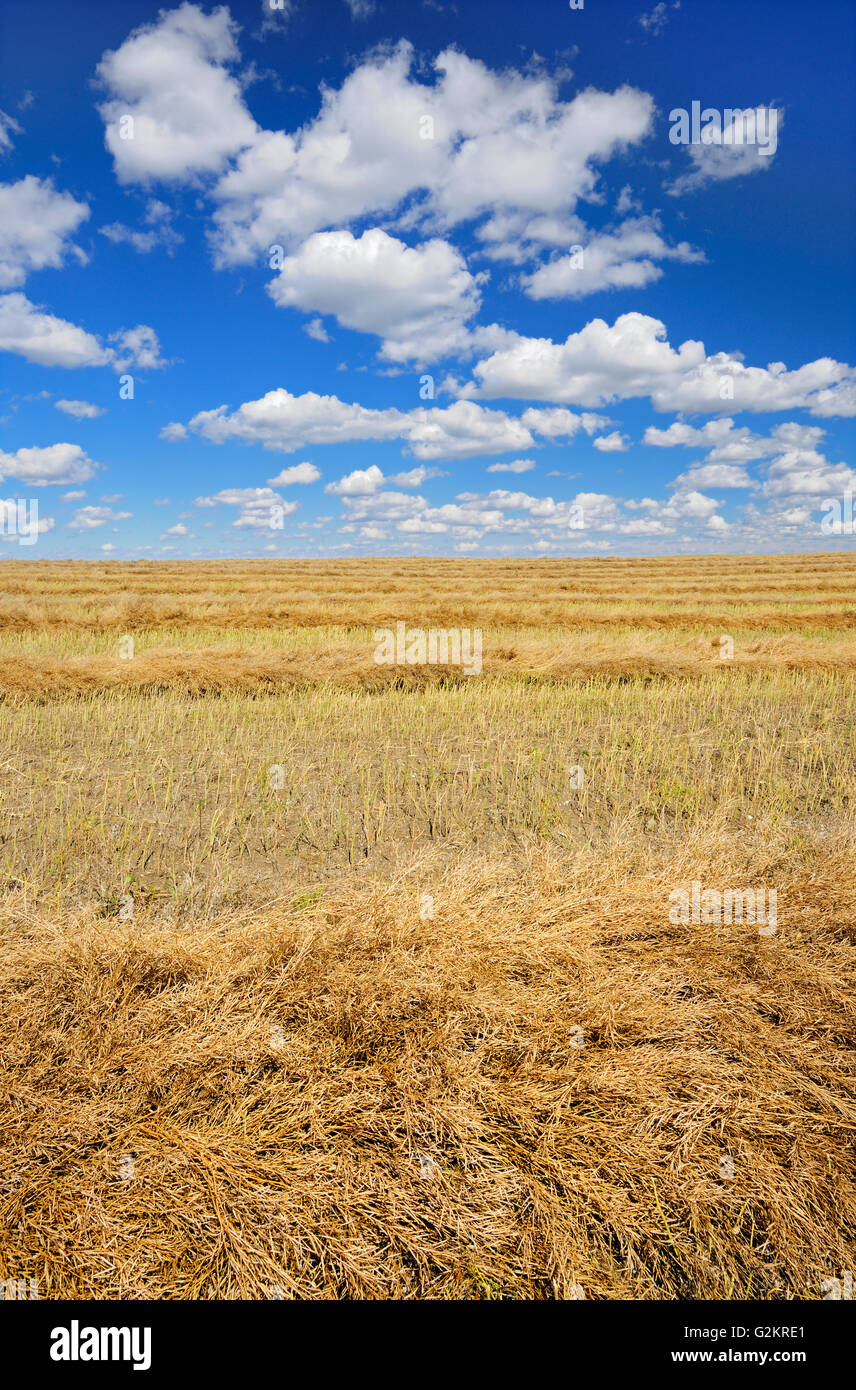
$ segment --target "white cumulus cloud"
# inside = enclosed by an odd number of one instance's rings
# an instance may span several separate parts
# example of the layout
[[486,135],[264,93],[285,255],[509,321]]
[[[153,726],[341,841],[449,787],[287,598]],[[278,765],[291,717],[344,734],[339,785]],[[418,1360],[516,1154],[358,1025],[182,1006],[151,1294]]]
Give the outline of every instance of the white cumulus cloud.
[[258,128],[246,108],[238,79],[228,70],[240,57],[236,39],[238,29],[225,5],[206,15],[200,7],[185,2],[173,11],[162,11],[157,22],[139,27],[114,51],[105,53],[96,72],[109,97],[98,107],[105,124],[105,141],[114,161],[117,176],[122,183],[185,180],[198,174],[218,174],[232,155],[253,142]]
[[72,519],[68,524],[71,529],[80,530],[94,529],[108,523],[130,518],[132,513],[123,511],[117,512],[108,506],[100,506],[90,505],[76,510]]
[[22,285],[30,272],[47,267],[59,268],[70,253],[81,263],[85,263],[87,258],[84,252],[71,244],[69,238],[89,216],[88,206],[57,190],[50,180],[28,175],[19,181],[0,185],[0,288],[9,289]]
[[634,312],[621,314],[611,326],[597,317],[561,344],[545,338],[521,338],[474,365],[475,383],[462,389],[463,396],[488,398],[509,397],[591,406],[637,397],[649,397],[655,409],[719,413],[727,399],[729,410],[770,411],[803,408],[818,416],[856,415],[856,372],[853,367],[825,358],[789,371],[783,363],[772,363],[765,367],[746,367],[739,354],[722,352],[708,356],[701,342],[688,340],[675,349],[667,342],[665,324],[649,316]]
[[314,234],[282,265],[278,276],[267,287],[277,305],[334,315],[342,326],[382,338],[382,355],[393,362],[431,360],[464,347],[469,339],[464,324],[478,309],[480,301],[476,278],[470,274],[460,253],[445,240],[431,239],[415,249],[376,227],[355,238],[348,229]]
[[91,460],[80,446],[72,443],[59,443],[45,447],[23,447],[12,453],[0,452],[0,471],[32,486],[45,486],[86,481],[94,475],[98,465]]

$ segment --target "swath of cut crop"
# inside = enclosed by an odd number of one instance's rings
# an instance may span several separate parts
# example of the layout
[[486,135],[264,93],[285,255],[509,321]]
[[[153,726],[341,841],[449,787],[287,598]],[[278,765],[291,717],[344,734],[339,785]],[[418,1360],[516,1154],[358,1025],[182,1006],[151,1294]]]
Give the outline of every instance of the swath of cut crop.
[[[780,884],[779,935],[765,941],[751,925],[684,928],[668,922],[669,879],[616,881],[608,867],[573,880],[544,858],[523,872],[500,862],[465,860],[444,876],[358,889],[342,884],[305,907],[289,895],[248,920],[215,920],[191,932],[77,918],[48,924],[5,910],[0,986],[6,1029],[0,1109],[0,1183],[4,1269],[40,1277],[44,1297],[151,1298],[308,1298],[565,1298],[778,1298],[817,1297],[830,1270],[852,1267],[856,1226],[853,950],[846,934],[856,904],[841,861],[825,877]],[[431,881],[438,906],[433,921],[420,921],[416,893]]]
[[766,642],[757,639],[723,660],[719,640],[699,640],[663,647],[634,638],[607,642],[591,637],[564,642],[523,640],[491,650],[488,634],[480,673],[468,674],[462,664],[377,664],[373,647],[365,643],[277,652],[242,648],[231,649],[142,651],[129,660],[106,657],[56,659],[18,655],[0,662],[0,699],[50,699],[120,690],[158,691],[173,690],[195,695],[228,691],[255,693],[327,684],[369,690],[495,679],[579,680],[594,676],[672,678],[721,676],[725,673],[788,670],[856,671],[856,642],[819,642],[792,637]]

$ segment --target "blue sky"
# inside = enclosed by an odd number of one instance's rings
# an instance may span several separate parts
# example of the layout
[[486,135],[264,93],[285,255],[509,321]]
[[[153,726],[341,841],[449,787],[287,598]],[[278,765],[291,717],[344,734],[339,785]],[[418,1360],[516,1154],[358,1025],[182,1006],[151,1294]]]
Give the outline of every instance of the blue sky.
[[[5,525],[6,554],[28,559],[353,555],[608,555],[853,549],[853,531],[825,532],[830,500],[853,494],[855,193],[854,8],[847,0],[718,0],[505,3],[369,0],[245,0],[222,7],[77,0],[5,1],[0,14],[0,499],[38,502],[38,538]],[[703,141],[676,144],[677,109],[703,111]]]

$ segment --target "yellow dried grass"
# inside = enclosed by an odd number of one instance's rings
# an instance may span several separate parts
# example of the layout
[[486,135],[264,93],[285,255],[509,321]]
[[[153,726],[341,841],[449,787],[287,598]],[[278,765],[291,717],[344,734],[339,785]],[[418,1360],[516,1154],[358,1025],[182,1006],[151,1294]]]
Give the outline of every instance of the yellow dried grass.
[[481,674],[466,675],[461,665],[378,665],[374,659],[374,646],[368,642],[300,648],[292,651],[234,648],[142,650],[132,658],[91,657],[7,656],[0,661],[0,699],[45,699],[118,690],[157,691],[171,690],[196,695],[228,691],[259,693],[327,684],[370,690],[435,683],[518,678],[556,681],[585,679],[592,676],[672,678],[728,675],[729,671],[821,670],[851,673],[856,670],[856,641],[818,641],[795,636],[766,640],[757,639],[735,648],[733,659],[722,659],[719,639],[695,639],[665,646],[635,638],[605,640],[589,635],[556,643],[525,638],[492,646],[487,632]]
[[[820,1297],[822,1279],[853,1265],[856,1235],[854,1040],[853,862],[832,849],[825,876],[780,883],[779,934],[763,940],[753,926],[679,928],[668,921],[669,878],[626,879],[619,866],[591,863],[581,878],[544,854],[518,866],[470,858],[444,873],[429,861],[392,885],[335,885],[317,902],[285,897],[252,917],[171,928],[78,919],[31,919],[8,905],[2,925],[3,1089],[0,1168],[1,1273],[39,1278],[44,1296],[116,1298],[323,1298],[569,1298],[775,1298]],[[435,920],[420,921],[417,893],[431,887]],[[134,1180],[122,1180],[122,1156],[132,1157]],[[697,855],[680,868],[703,874]],[[734,1177],[723,1176],[723,1156],[733,1159]],[[706,868],[724,873],[722,854]]]

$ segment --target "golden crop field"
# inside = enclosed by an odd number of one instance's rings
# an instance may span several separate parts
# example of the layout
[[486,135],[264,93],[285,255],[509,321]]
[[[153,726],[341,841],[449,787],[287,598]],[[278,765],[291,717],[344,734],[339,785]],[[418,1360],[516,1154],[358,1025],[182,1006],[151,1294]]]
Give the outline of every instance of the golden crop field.
[[[813,1299],[856,1263],[856,988],[856,555],[604,560],[370,560],[165,563],[8,562],[0,565],[0,853],[3,1039],[0,1114],[0,1276],[36,1277],[45,1297],[128,1299]],[[480,631],[479,671],[451,659],[377,662],[378,633],[378,629]]]

